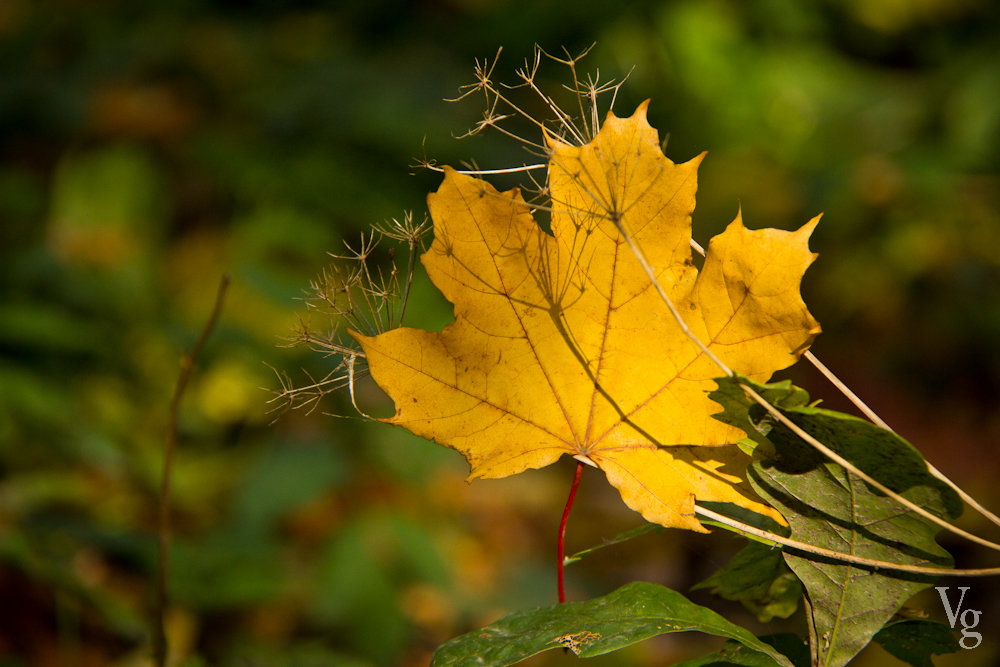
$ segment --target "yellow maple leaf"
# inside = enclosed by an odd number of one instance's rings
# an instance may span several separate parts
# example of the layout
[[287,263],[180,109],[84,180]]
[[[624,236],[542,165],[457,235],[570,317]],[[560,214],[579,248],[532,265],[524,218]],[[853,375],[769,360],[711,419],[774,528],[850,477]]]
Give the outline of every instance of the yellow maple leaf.
[[447,169],[441,188],[427,197],[436,238],[421,259],[432,281],[454,306],[455,321],[438,333],[401,327],[373,337],[352,333],[362,346],[373,378],[395,402],[396,415],[384,420],[462,452],[471,463],[471,478],[498,478],[549,465],[566,453],[599,466],[627,504],[651,522],[705,532],[693,513],[695,500],[729,502],[773,516],[778,515],[756,500],[743,479],[747,459],[734,444],[744,433],[711,417],[720,407],[706,396],[722,373],[678,326],[623,236],[624,229],[643,251],[659,281],[693,333],[730,368],[760,382],[796,360],[820,330],[799,296],[800,278],[815,256],[807,248],[814,220],[794,232],[745,229],[739,217],[711,241],[700,275],[691,258],[690,239],[699,157],[678,166],[662,155],[656,131],[647,123],[645,102],[630,119],[609,116],[592,142],[577,147],[550,138],[551,236],[540,228],[518,190],[500,193],[487,182]]

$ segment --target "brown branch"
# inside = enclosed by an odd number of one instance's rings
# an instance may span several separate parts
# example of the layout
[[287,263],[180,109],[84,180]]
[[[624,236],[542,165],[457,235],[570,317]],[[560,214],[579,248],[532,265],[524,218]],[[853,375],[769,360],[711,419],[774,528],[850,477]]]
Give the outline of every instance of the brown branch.
[[213,309],[198,339],[190,351],[181,357],[181,369],[171,400],[164,449],[164,457],[158,505],[158,554],[157,583],[154,612],[153,647],[154,664],[158,667],[165,667],[168,653],[165,628],[165,616],[168,603],[167,590],[167,579],[169,567],[169,556],[168,552],[170,533],[169,499],[173,456],[176,445],[178,419],[180,403],[193,371],[195,361],[201,352],[219,318],[230,279],[228,274],[221,279]]

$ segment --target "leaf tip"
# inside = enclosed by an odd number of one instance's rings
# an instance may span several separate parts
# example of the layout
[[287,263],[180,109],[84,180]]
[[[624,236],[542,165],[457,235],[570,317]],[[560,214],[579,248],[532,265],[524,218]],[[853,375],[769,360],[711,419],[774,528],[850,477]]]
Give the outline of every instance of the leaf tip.
[[803,236],[807,239],[809,238],[824,214],[820,213],[801,226],[795,233]]

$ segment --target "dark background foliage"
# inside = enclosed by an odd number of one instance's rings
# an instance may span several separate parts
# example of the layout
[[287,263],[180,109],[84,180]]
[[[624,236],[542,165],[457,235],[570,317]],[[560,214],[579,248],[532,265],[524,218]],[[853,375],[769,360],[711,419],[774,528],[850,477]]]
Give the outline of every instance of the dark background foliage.
[[[146,665],[155,553],[155,502],[169,402],[182,350],[190,347],[207,315],[221,274],[234,277],[225,312],[184,403],[174,480],[174,548],[168,628],[179,664],[421,665],[439,642],[518,607],[554,601],[553,537],[572,468],[558,466],[514,479],[465,485],[461,457],[388,428],[294,411],[272,424],[267,401],[278,384],[268,364],[300,378],[325,371],[320,355],[279,347],[295,326],[304,289],[337,249],[376,222],[422,206],[439,177],[411,166],[423,152],[443,163],[509,166],[530,158],[499,136],[453,141],[482,116],[478,101],[443,103],[472,79],[472,64],[505,48],[497,73],[507,81],[536,43],[554,54],[597,45],[580,67],[616,79],[635,68],[615,107],[624,116],[649,96],[651,123],[670,136],[667,154],[678,162],[709,149],[702,171],[695,234],[703,243],[742,209],[747,225],[791,228],[825,211],[812,245],[822,256],[807,275],[806,300],[826,330],[814,350],[937,465],[997,509],[1000,373],[1000,8],[984,0],[774,2],[770,1],[517,3],[494,0],[363,2],[1,0],[0,22],[0,665]],[[670,532],[610,549],[570,571],[571,596],[581,599],[638,578],[686,589],[724,562],[740,541]],[[588,546],[638,523],[596,474],[587,474],[570,528],[570,550]],[[994,583],[968,580],[970,604],[984,611],[984,645],[952,664],[990,664],[999,651],[1000,608]],[[696,648],[676,639],[642,646],[605,664],[661,665]],[[410,308],[420,323],[446,323],[450,310],[423,284]],[[996,564],[993,555],[948,541],[966,566]],[[792,374],[834,407],[845,405],[811,372]],[[565,81],[565,70],[548,63],[542,72],[553,87]],[[738,607],[711,602],[734,619],[753,624]],[[350,407],[334,398],[322,409],[348,415]],[[923,599],[932,617],[944,619],[939,601]]]

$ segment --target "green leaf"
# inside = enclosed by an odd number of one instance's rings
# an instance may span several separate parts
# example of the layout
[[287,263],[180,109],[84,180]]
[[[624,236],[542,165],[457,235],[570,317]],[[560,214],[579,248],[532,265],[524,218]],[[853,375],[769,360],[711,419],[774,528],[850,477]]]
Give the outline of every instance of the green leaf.
[[[723,407],[723,411],[712,416],[718,420],[741,429],[747,434],[747,439],[743,442],[752,448],[761,444],[771,447],[766,437],[775,422],[762,406],[751,404],[742,387],[735,379],[726,378],[718,381],[718,388],[708,395]],[[759,394],[772,405],[784,409],[806,406],[809,402],[809,396],[806,391],[787,380],[764,385],[755,385]]]
[[[824,458],[783,425],[757,417],[758,407],[730,389],[723,398],[730,402],[723,414],[727,419],[739,413],[735,401],[742,402],[757,434],[764,435],[775,453],[767,460],[753,462],[748,475],[755,490],[787,519],[794,540],[856,556],[904,564],[950,567],[953,560],[933,539],[939,528]],[[863,648],[910,596],[930,585],[934,577],[883,571],[787,552],[784,559],[806,587],[815,664],[831,667],[844,665]],[[788,407],[784,412],[796,424],[887,487],[940,516],[954,519],[961,511],[961,501],[953,491],[927,472],[926,463],[917,451],[897,435],[849,415],[812,407]],[[736,382],[726,378],[719,385]]]
[[694,586],[693,590],[707,588],[711,592],[728,600],[739,601],[762,622],[768,622],[774,618],[789,618],[797,609],[803,591],[800,582],[790,570],[785,562],[781,551],[756,542],[751,542],[734,556],[731,561],[705,580]]
[[[672,667],[771,667],[777,664],[772,658],[762,653],[751,650],[738,642],[732,641],[727,641],[723,648],[719,651],[704,657],[675,663]],[[796,635],[788,633],[783,633],[759,638],[764,642],[773,647],[789,659],[795,667],[809,667],[810,659],[808,646]]]
[[692,603],[679,593],[652,583],[634,581],[605,596],[584,602],[573,602],[511,613],[486,627],[455,638],[438,648],[433,657],[432,667],[472,666],[485,667],[505,667],[551,649],[566,648],[581,657],[591,657],[611,652],[657,635],[674,632],[695,631],[733,639],[755,652],[770,656],[770,665],[793,666],[786,658],[743,628],[732,623],[709,609]]
[[569,565],[575,563],[592,554],[606,547],[622,543],[641,536],[651,532],[661,532],[667,529],[657,524],[647,523],[637,527],[624,531],[613,537],[605,540],[600,544],[580,551],[570,556],[565,557],[564,561],[564,565]]
[[930,656],[958,652],[960,645],[952,630],[943,623],[921,619],[909,619],[888,624],[879,631],[874,638],[888,653],[914,667],[934,667]]

